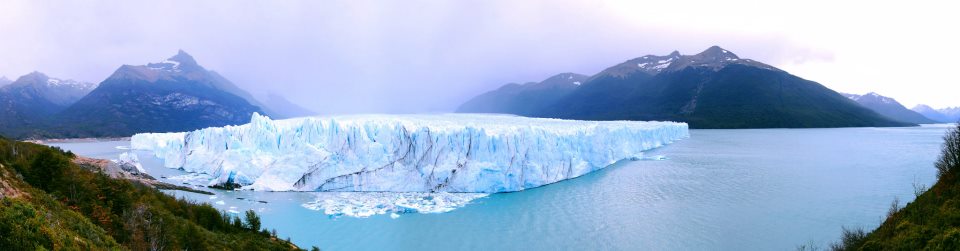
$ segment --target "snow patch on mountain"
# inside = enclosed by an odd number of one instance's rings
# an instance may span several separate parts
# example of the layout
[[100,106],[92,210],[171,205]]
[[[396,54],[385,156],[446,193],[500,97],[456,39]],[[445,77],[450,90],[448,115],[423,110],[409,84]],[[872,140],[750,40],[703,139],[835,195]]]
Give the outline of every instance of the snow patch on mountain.
[[630,60],[624,63],[609,68],[598,74],[598,76],[616,76],[621,77],[637,71],[643,72],[652,75],[656,75],[665,72],[672,72],[684,69],[688,67],[699,67],[719,70],[729,65],[734,64],[746,65],[769,70],[780,71],[776,68],[762,63],[747,59],[741,59],[735,54],[729,51],[716,46],[713,46],[702,52],[694,55],[683,55],[675,51],[669,55],[663,56],[648,55]]

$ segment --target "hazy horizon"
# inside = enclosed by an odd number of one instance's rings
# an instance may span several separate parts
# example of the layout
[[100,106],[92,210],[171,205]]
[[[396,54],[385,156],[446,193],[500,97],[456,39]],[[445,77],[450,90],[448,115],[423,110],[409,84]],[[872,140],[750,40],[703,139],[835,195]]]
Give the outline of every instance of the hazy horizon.
[[[55,77],[100,83],[122,64],[137,65],[160,61],[182,49],[193,55],[202,66],[218,72],[260,98],[271,91],[307,108],[324,113],[393,113],[448,112],[471,97],[509,83],[539,81],[558,73],[569,72],[591,75],[616,64],[648,54],[665,55],[675,50],[692,55],[716,44],[743,57],[762,61],[840,92],[863,94],[871,91],[895,98],[909,108],[920,103],[939,108],[960,105],[951,59],[960,56],[960,39],[947,33],[958,20],[944,4],[928,3],[905,5],[873,3],[833,3],[825,1],[794,3],[739,1],[723,3],[705,2],[535,1],[377,2],[371,1],[238,3],[177,1],[166,3],[119,1],[5,1],[0,19],[0,32],[13,39],[0,40],[0,55],[8,56],[0,65],[0,75],[13,79],[36,70]],[[857,13],[857,18],[850,21],[849,13]]]

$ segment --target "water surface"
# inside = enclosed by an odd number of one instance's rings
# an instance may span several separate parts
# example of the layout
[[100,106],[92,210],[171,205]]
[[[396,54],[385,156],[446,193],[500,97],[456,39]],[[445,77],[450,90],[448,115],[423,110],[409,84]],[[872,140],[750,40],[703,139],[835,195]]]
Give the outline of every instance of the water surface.
[[[230,191],[216,191],[216,197],[175,191],[170,193],[213,204],[225,210],[239,211],[251,209],[260,211],[265,228],[274,228],[303,247],[317,246],[325,250],[745,250],[793,250],[797,245],[811,243],[823,246],[839,238],[841,226],[872,228],[879,226],[893,198],[899,198],[904,203],[913,199],[913,184],[930,186],[935,180],[935,161],[946,125],[906,128],[778,129],[737,130],[691,130],[692,137],[647,153],[668,156],[667,160],[627,161],[575,179],[521,192],[492,195],[475,201],[465,207],[443,214],[404,214],[396,220],[384,214],[368,218],[329,217],[320,212],[304,208],[301,204],[315,200],[315,193]],[[53,144],[90,157],[115,158],[128,142],[109,142]],[[178,170],[162,168],[157,160],[142,152],[140,157],[149,173],[157,177],[183,174]]]

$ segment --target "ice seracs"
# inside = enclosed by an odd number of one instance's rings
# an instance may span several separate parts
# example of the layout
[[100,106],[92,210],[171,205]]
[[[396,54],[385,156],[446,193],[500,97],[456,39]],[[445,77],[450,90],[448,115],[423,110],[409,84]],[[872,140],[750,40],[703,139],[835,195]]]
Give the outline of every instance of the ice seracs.
[[463,192],[486,193],[518,191],[576,177],[605,167],[617,161],[642,157],[642,152],[689,136],[687,124],[671,122],[599,121],[578,121],[521,117],[504,115],[459,114],[417,115],[362,115],[274,120],[254,113],[249,124],[205,129],[182,133],[138,134],[131,138],[132,149],[151,151],[169,167],[197,173],[196,177],[206,177],[207,185],[237,184],[247,189],[281,191],[379,191],[402,192]]

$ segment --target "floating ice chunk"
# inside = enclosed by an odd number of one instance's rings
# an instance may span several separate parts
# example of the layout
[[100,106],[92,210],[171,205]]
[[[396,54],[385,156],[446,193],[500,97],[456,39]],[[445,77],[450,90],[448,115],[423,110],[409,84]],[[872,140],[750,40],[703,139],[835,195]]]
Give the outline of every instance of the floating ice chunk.
[[476,199],[488,196],[488,194],[474,193],[424,193],[414,192],[404,193],[382,192],[320,192],[315,201],[302,204],[305,208],[323,212],[328,215],[335,216],[346,216],[363,218],[383,214],[390,214],[391,218],[398,218],[403,213],[445,213],[465,205]]
[[275,121],[255,113],[247,125],[208,128],[184,133],[151,133],[134,135],[131,140],[131,148],[151,151],[164,161],[165,166],[198,173],[190,178],[207,185],[240,184],[246,189],[281,191],[382,191],[405,192],[472,192],[485,193],[518,191],[576,177],[605,167],[617,161],[637,157],[643,152],[689,136],[687,124],[670,122],[604,121],[578,121],[499,115],[459,114],[415,115],[365,115],[299,118]]
[[653,156],[646,156],[635,158],[633,159],[636,160],[665,160],[669,159],[665,156],[663,155],[655,155]]
[[211,176],[203,173],[189,173],[187,174],[167,177],[167,179],[185,184],[197,186],[207,186],[212,178]]
[[136,154],[128,152],[125,152],[120,154],[117,160],[114,160],[114,162],[122,166],[132,166],[136,168],[136,172],[142,173],[146,173]]

